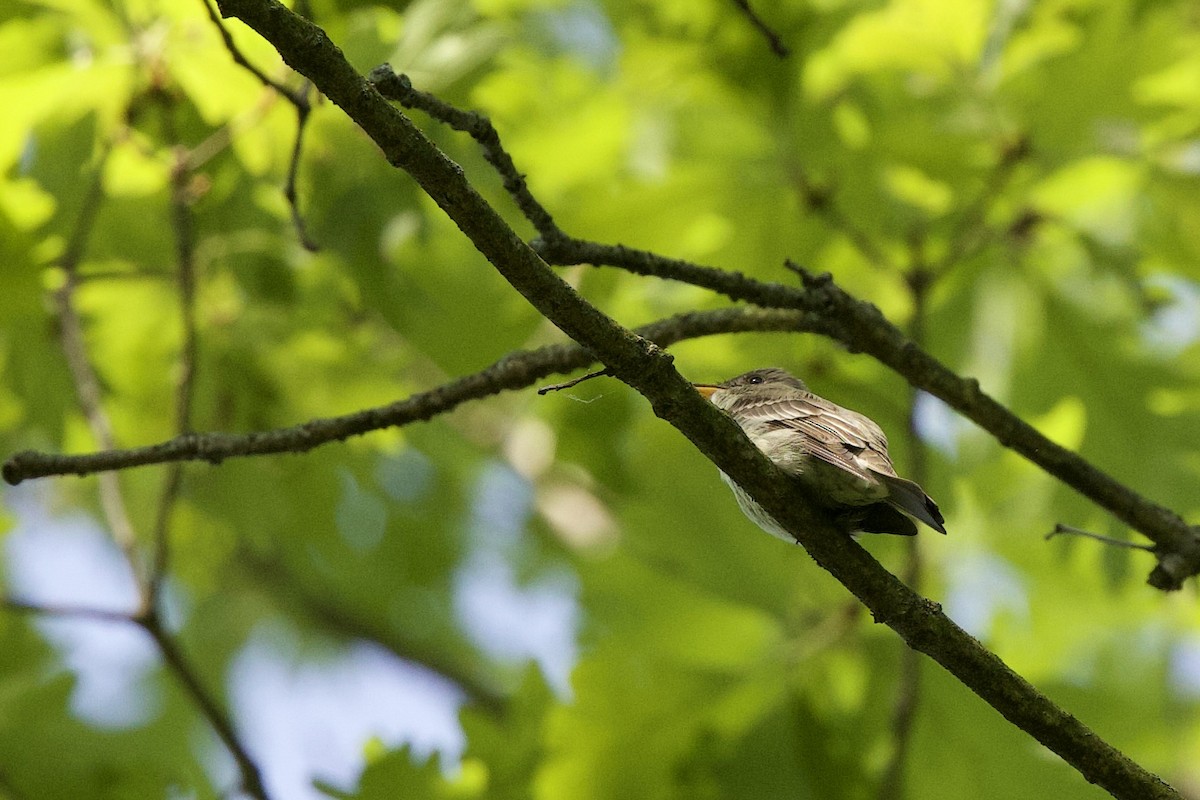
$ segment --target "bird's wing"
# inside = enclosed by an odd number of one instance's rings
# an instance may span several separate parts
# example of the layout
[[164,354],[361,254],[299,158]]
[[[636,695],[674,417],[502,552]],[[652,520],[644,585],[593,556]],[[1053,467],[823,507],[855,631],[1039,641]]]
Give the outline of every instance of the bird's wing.
[[[805,452],[869,483],[880,483],[888,490],[887,504],[923,522],[939,532],[945,533],[944,519],[936,504],[917,484],[899,477],[889,456],[886,436],[878,425],[865,416],[807,392],[790,391],[771,397],[748,398],[737,403],[730,412],[751,424],[777,429],[792,429],[803,435]],[[909,534],[908,526],[896,527],[880,516],[868,530]]]
[[936,503],[924,491],[917,483],[895,476],[879,474],[879,478],[888,490],[887,502],[894,507],[920,521],[939,532],[945,534],[944,517]]
[[777,397],[750,399],[737,405],[730,412],[751,422],[779,429],[792,429],[804,435],[806,451],[817,458],[868,481],[874,481],[873,473],[894,476],[896,472],[888,455],[886,436],[877,424],[861,414],[842,407],[811,393],[794,391]]

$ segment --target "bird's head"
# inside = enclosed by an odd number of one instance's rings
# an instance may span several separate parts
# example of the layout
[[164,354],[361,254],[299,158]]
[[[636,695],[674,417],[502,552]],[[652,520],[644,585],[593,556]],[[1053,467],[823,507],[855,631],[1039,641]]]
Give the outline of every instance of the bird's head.
[[783,369],[771,367],[753,370],[727,380],[719,384],[693,384],[699,393],[712,401],[715,393],[729,391],[740,394],[749,391],[794,390],[808,391],[806,384]]

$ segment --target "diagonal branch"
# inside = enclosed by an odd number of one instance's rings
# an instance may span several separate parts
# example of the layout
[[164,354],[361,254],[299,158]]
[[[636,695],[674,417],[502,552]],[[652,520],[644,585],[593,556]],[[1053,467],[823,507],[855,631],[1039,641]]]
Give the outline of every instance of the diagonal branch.
[[383,96],[396,101],[406,108],[416,108],[456,130],[469,134],[483,149],[485,159],[493,166],[501,177],[504,186],[521,212],[531,223],[543,239],[554,240],[566,238],[547,210],[532,194],[523,175],[518,170],[511,157],[503,147],[498,133],[488,117],[479,113],[462,111],[431,94],[415,89],[407,75],[396,75],[390,65],[385,64],[372,70],[368,78]]
[[265,86],[274,90],[298,108],[302,105],[302,95],[294,93],[281,83],[269,77],[260,69],[247,59],[238,47],[216,11],[208,0],[201,0],[207,14],[212,23],[216,27],[224,45],[234,62],[250,73]]
[[[906,337],[871,304],[855,299],[833,284],[829,276],[814,277],[789,262],[788,266],[802,276],[804,289],[753,280],[738,272],[730,272],[623,246],[591,242],[567,236],[532,195],[490,122],[481,114],[463,112],[429,94],[415,90],[405,76],[396,76],[387,64],[373,70],[369,78],[384,96],[399,101],[472,136],[484,149],[487,160],[496,168],[517,205],[541,235],[532,245],[547,263],[560,266],[584,264],[615,266],[636,274],[688,283],[764,307],[803,309],[830,320],[828,335],[855,351],[866,352],[905,377],[913,386],[936,395],[1008,446],[1153,540],[1159,563],[1148,578],[1151,585],[1164,590],[1178,590],[1187,578],[1200,573],[1200,532],[1183,522],[1177,514],[1148,500],[1070,451],[1055,444],[981,390],[976,380],[958,376]],[[1006,146],[979,196],[968,206],[953,233],[951,251],[927,273],[930,280],[945,273],[953,261],[970,252],[978,244],[969,233],[970,225],[984,216],[989,201],[1004,187],[1015,167],[1028,155],[1028,142],[1019,138]],[[851,226],[842,225],[868,256],[874,247]]]
[[1053,442],[980,389],[977,379],[961,377],[908,339],[871,304],[850,296],[827,275],[813,275],[794,265],[790,266],[802,276],[802,288],[758,281],[742,275],[626,247],[571,239],[537,242],[539,251],[550,264],[592,264],[616,266],[637,274],[684,282],[765,307],[807,309],[828,322],[828,335],[846,345],[852,351],[867,353],[905,377],[912,385],[938,397],[994,436],[1001,444],[1012,449],[1102,507],[1153,541],[1159,562],[1148,579],[1152,587],[1177,591],[1186,579],[1200,573],[1200,533],[1172,511],[1142,496],[1078,455]]
[[[154,642],[165,664],[230,753],[238,767],[241,790],[259,800],[269,800],[260,771],[236,731],[228,713],[204,684],[198,670],[185,655],[178,639],[166,626],[160,614],[163,584],[167,576],[172,515],[182,487],[183,465],[181,461],[170,466],[159,499],[155,523],[153,560],[142,589],[145,598],[144,611],[135,620]],[[163,99],[164,130],[174,148],[170,180],[169,212],[176,253],[176,264],[182,344],[179,357],[175,404],[176,430],[184,435],[192,430],[193,401],[198,355],[197,324],[195,309],[196,283],[196,237],[190,184],[197,159],[195,151],[190,152],[179,143],[174,122],[174,104]]]
[[0,607],[12,612],[54,617],[67,617],[105,622],[126,623],[138,626],[150,636],[168,668],[180,682],[185,691],[203,714],[232,755],[241,773],[242,788],[251,796],[259,800],[269,800],[258,769],[238,737],[229,716],[199,679],[197,670],[184,655],[178,644],[153,611],[121,611],[81,606],[47,605],[36,604],[12,598],[2,598]]
[[754,28],[758,30],[766,40],[773,53],[780,58],[784,59],[790,56],[790,50],[779,35],[759,16],[749,4],[748,0],[733,0],[734,5],[744,14]]
[[151,636],[170,671],[176,676],[186,693],[199,709],[235,760],[240,775],[241,787],[246,793],[258,800],[269,800],[260,771],[240,739],[228,714],[200,680],[197,669],[184,654],[175,638],[164,626],[156,613],[151,612],[142,616],[137,622]]
[[[391,404],[332,418],[318,419],[287,428],[244,434],[211,433],[182,435],[156,445],[76,455],[51,454],[27,451],[13,455],[3,466],[3,478],[11,484],[38,477],[74,474],[81,475],[153,464],[197,460],[218,463],[232,457],[305,452],[319,446],[377,430],[427,420],[467,402],[507,390],[524,389],[548,376],[584,368],[596,363],[596,357],[575,343],[548,346],[532,351],[512,353],[479,372]],[[823,325],[812,315],[796,311],[752,308],[737,308],[677,315],[639,328],[638,333],[664,348],[681,340],[722,333],[758,331],[820,331]]]
[[376,142],[390,163],[410,174],[508,281],[553,323],[596,355],[614,375],[646,396],[656,414],[673,425],[788,529],[822,567],[828,570],[871,610],[875,618],[896,630],[911,646],[931,656],[1009,719],[1068,761],[1088,779],[1120,798],[1179,798],[1179,794],[1153,775],[1148,773],[1057,706],[946,617],[936,605],[910,591],[849,537],[839,535],[828,519],[794,499],[794,485],[753,446],[732,420],[698,395],[674,369],[669,354],[626,329],[588,303],[539,258],[468,183],[461,169],[425,138],[413,124],[361,78],[323,31],[272,0],[221,0],[222,13],[240,18],[268,40],[291,66],[306,76]]
[[0,605],[6,610],[19,613],[51,617],[62,617],[86,619],[106,622],[137,623],[136,611],[126,611],[71,605],[43,605],[6,597],[0,600]]
[[1030,156],[1031,148],[1029,140],[1023,136],[1007,139],[1001,146],[998,159],[987,175],[981,189],[960,213],[948,237],[949,244],[944,255],[936,263],[928,267],[930,281],[944,276],[957,265],[986,245],[994,236],[991,229],[985,224],[988,212],[1012,178],[1016,168]]

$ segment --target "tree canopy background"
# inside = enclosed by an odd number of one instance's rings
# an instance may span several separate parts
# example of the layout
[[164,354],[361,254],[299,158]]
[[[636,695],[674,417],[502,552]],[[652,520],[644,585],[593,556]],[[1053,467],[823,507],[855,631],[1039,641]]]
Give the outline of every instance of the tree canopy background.
[[[291,454],[38,481],[5,490],[4,590],[9,608],[0,615],[0,797],[223,797],[240,790],[265,796],[567,798],[1096,798],[1106,795],[879,624],[803,551],[765,536],[742,517],[711,464],[625,384],[603,377],[540,397],[531,385],[464,404],[432,419]],[[363,74],[384,61],[445,102],[486,113],[533,193],[568,233],[797,285],[786,258],[833,278],[1042,432],[1186,519],[1196,518],[1200,464],[1200,17],[1193,2],[910,0],[766,4],[757,9],[784,56],[737,2],[427,0],[389,5],[327,0],[305,8]],[[5,451],[87,452],[113,445],[149,445],[188,431],[260,432],[386,404],[480,370],[510,353],[566,340],[474,248],[450,219],[333,104],[321,101],[241,22],[222,22],[237,50],[284,93],[237,64],[203,2],[12,1],[0,11],[0,439]],[[906,542],[874,537],[863,543],[1041,690],[1186,796],[1200,796],[1200,621],[1194,581],[1171,595],[1146,586],[1151,556],[1079,539],[1043,540],[1057,522],[1137,541],[1124,525],[873,359],[811,332],[754,332],[691,338],[670,347],[683,375],[709,382],[766,364],[791,368],[819,393],[881,422],[900,472],[918,477],[946,514],[949,537],[919,536],[920,570]],[[731,303],[704,288],[578,265],[560,272],[590,301],[629,327]],[[472,139],[414,110],[412,116],[524,238],[535,234]],[[119,544],[154,588],[156,618],[134,624],[139,592]],[[295,163],[295,210],[283,191]]]

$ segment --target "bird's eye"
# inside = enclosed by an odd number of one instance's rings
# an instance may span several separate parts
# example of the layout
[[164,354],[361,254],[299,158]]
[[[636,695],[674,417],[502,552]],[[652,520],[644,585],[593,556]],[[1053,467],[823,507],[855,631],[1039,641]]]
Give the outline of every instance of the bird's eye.
[[758,375],[751,375],[747,380],[748,383],[753,385],[762,384],[764,380],[762,376]]

